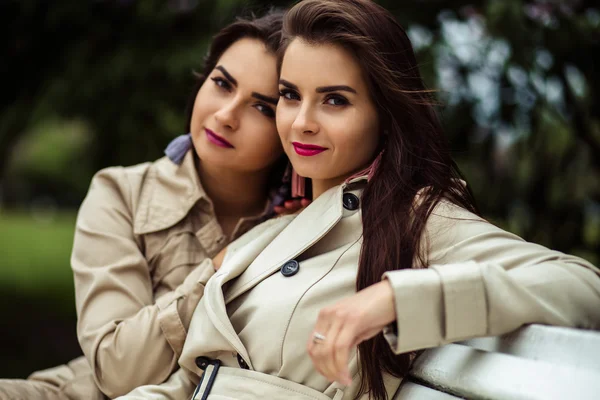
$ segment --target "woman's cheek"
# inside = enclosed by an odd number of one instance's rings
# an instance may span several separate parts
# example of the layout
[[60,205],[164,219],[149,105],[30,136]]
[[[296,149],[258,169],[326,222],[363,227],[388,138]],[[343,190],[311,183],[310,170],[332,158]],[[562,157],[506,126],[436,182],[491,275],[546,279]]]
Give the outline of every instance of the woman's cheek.
[[257,153],[261,159],[268,163],[273,162],[283,153],[280,137],[279,137],[275,122],[273,119],[268,119],[260,115],[261,120],[259,121],[254,120],[250,127],[253,131],[252,140],[248,142],[249,148],[253,149],[253,152]]
[[275,125],[274,124],[270,124],[263,129],[263,133],[264,147],[270,149],[270,153],[276,153],[279,155],[282,151],[281,140]]
[[292,124],[294,120],[294,115],[292,110],[287,107],[283,105],[279,105],[277,109],[276,120],[276,124],[278,132],[282,142],[285,142],[285,140],[289,135]]

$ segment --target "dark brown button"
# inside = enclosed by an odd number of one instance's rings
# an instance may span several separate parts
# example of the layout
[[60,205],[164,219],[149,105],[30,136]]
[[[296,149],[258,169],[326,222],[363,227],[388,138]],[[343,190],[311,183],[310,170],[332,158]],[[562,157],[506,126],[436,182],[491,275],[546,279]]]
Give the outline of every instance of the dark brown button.
[[286,277],[290,277],[296,274],[299,270],[299,263],[295,260],[291,260],[287,262],[281,267],[281,273]]
[[344,208],[348,210],[353,211],[358,209],[360,203],[358,197],[352,193],[345,193],[343,196],[343,204]]
[[249,367],[246,362],[241,356],[240,354],[237,354],[237,360],[240,367],[240,368],[245,369],[249,369]]
[[210,359],[206,357],[200,356],[195,359],[195,362],[196,364],[200,369],[205,370],[210,363]]

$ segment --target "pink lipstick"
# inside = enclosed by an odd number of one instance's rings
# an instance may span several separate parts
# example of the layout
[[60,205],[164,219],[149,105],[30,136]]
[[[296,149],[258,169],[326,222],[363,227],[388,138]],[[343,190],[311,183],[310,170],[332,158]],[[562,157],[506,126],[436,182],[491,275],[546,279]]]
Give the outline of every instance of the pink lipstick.
[[318,154],[326,150],[328,149],[320,146],[307,144],[303,144],[298,142],[292,142],[294,149],[296,153],[302,156],[313,156]]
[[212,143],[218,146],[226,148],[234,148],[234,146],[225,139],[218,135],[212,131],[206,128],[205,129],[205,130],[208,140]]

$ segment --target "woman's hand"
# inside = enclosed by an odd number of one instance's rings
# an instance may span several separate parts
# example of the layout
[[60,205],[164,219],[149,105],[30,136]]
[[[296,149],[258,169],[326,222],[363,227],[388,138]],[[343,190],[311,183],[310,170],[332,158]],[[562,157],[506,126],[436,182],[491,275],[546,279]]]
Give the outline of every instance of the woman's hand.
[[283,206],[275,206],[274,209],[275,212],[280,215],[284,215],[293,214],[304,208],[310,204],[311,200],[304,198],[301,199],[289,200],[285,202]]
[[223,248],[212,260],[214,267],[215,271],[218,271],[219,267],[220,268],[224,258],[227,250],[227,246]]
[[[347,385],[352,384],[348,366],[350,353],[352,349],[362,342],[373,337],[382,331],[384,327],[396,319],[393,291],[389,281],[383,281],[367,288],[333,305],[322,309],[319,314],[318,319],[311,337],[308,343],[308,352],[316,369],[331,382],[335,381]],[[321,335],[325,338],[318,339]]]

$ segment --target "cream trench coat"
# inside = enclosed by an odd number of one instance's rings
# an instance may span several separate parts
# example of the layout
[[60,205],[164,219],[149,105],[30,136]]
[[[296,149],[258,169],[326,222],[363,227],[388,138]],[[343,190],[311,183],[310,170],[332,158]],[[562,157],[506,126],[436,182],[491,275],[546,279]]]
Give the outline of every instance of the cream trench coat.
[[[210,399],[245,399],[350,400],[357,394],[358,372],[356,353],[352,358],[349,369],[354,377],[351,388],[328,382],[315,370],[305,348],[320,309],[354,294],[362,230],[360,209],[344,208],[344,197],[360,196],[363,178],[350,183],[332,188],[318,198],[295,218],[288,216],[265,222],[231,244],[221,268],[206,284],[205,293],[194,313],[179,364],[183,367],[163,385],[140,387],[122,399]],[[398,270],[385,274],[395,293],[397,333],[386,334],[392,352],[401,353],[474,337],[504,334],[528,322],[596,329],[600,324],[600,270],[584,260],[527,242],[454,205],[443,201],[435,208],[426,225],[424,247],[430,263],[427,269]],[[385,376],[387,393],[391,398],[401,383],[401,379]]]
[[[111,398],[124,394],[141,385],[164,382],[177,367],[178,361],[193,312],[204,292],[204,285],[198,283],[215,274],[211,259],[232,239],[224,235],[214,213],[213,207],[198,178],[193,150],[189,150],[179,166],[166,157],[153,162],[130,167],[111,167],[98,172],[93,179],[86,197],[78,213],[71,264],[73,269],[78,320],[77,329],[78,338],[85,355],[65,365],[34,373],[28,380],[0,380],[0,399],[103,399],[99,389]],[[263,219],[263,215],[241,219],[231,237],[238,237]]]

